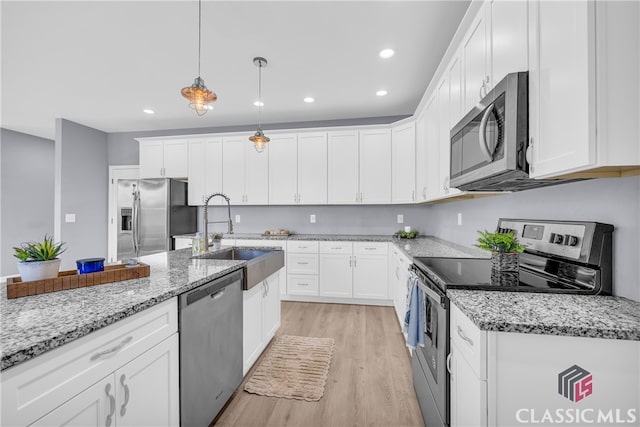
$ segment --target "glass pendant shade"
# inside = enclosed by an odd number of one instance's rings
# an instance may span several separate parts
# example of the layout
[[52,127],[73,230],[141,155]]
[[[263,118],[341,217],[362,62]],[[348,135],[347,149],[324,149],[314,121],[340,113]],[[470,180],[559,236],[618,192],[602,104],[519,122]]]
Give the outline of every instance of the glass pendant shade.
[[210,109],[209,104],[215,102],[217,99],[217,95],[206,87],[202,78],[198,76],[194,81],[193,85],[183,88],[181,91],[182,96],[189,101],[189,107],[193,109],[200,116],[204,115]]
[[249,138],[249,139],[252,143],[253,141],[254,147],[258,153],[262,152],[266,146],[266,145],[270,140],[271,139],[264,135],[263,131],[259,129],[254,135]]

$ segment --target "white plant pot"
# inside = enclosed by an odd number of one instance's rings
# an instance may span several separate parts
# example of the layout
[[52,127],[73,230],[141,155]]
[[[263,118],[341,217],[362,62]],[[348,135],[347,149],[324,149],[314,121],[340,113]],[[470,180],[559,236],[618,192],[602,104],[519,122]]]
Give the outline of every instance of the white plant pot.
[[18,268],[22,282],[25,282],[57,277],[62,259],[57,258],[52,260],[44,261],[18,262]]

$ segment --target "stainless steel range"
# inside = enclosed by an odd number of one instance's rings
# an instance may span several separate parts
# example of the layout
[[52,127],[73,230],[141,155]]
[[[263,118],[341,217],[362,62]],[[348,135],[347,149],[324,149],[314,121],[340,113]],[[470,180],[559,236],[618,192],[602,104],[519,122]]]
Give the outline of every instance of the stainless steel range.
[[524,292],[564,293],[594,295],[599,294],[610,295],[612,291],[612,243],[613,225],[594,222],[499,219],[497,230],[504,232],[512,231],[526,248],[520,257],[518,272],[499,273],[492,270],[490,260],[485,258],[430,258],[416,257],[410,269],[417,279],[424,296],[424,347],[419,347],[412,353],[413,383],[427,427],[448,426],[450,421],[449,394],[449,373],[445,364],[449,353],[449,301],[446,295],[446,289],[469,289]]

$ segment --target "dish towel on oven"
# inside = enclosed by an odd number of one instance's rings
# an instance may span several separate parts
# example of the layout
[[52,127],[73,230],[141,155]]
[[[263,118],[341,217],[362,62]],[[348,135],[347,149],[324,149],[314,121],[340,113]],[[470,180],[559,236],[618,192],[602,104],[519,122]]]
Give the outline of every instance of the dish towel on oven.
[[405,318],[403,331],[406,337],[406,346],[414,350],[417,346],[424,347],[424,294],[418,286],[419,279],[415,274],[411,273],[407,282],[407,286],[409,290],[407,301],[407,308]]

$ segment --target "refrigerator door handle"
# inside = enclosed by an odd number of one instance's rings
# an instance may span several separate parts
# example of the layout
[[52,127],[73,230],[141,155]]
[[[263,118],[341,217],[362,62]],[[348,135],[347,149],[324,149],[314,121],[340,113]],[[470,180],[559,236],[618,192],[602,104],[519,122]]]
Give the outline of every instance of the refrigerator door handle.
[[140,202],[139,200],[140,194],[134,183],[133,195],[132,214],[132,232],[133,248],[137,259],[139,255],[139,214]]

